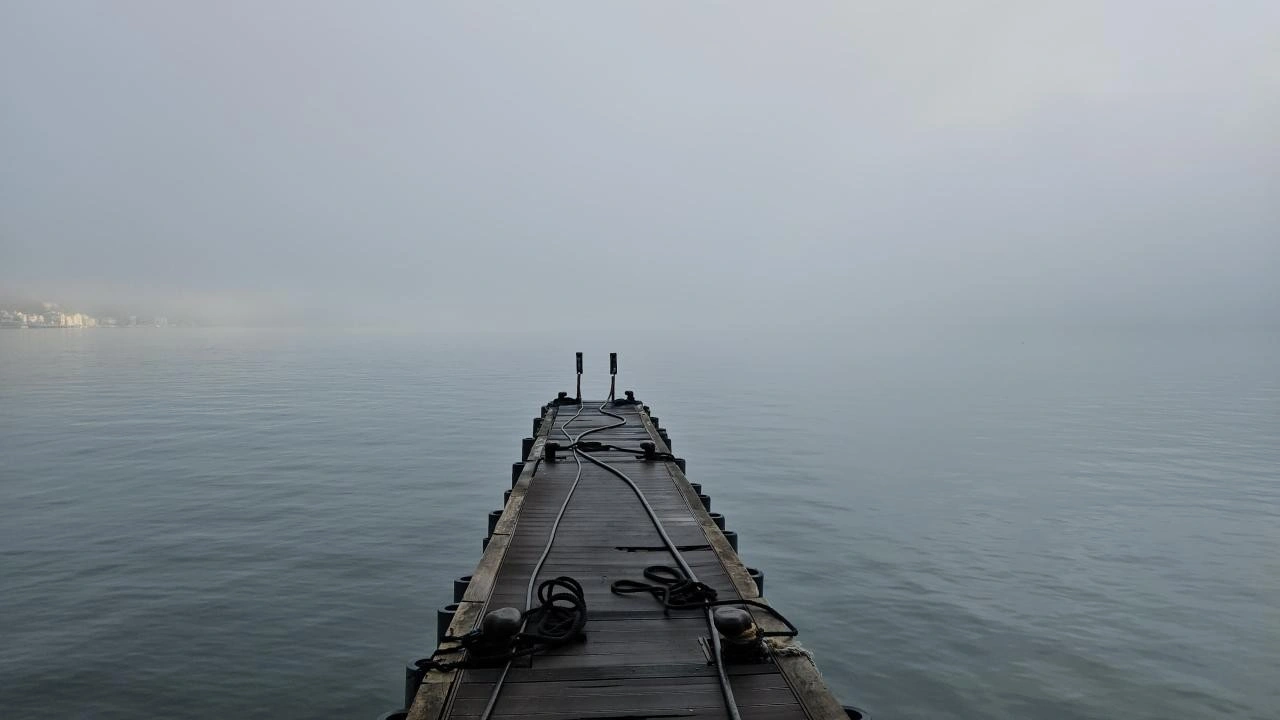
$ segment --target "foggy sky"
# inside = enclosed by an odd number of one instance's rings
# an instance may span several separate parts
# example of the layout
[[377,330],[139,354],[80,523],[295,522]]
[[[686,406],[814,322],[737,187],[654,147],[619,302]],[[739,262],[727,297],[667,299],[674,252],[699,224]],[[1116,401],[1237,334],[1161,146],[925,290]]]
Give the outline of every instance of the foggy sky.
[[775,327],[944,320],[1275,320],[1280,307],[1280,2],[1259,1],[699,3],[164,2],[12,0],[0,4],[0,292],[92,307],[115,302],[242,321],[247,307],[266,307],[275,317],[434,328],[521,328],[605,322]]

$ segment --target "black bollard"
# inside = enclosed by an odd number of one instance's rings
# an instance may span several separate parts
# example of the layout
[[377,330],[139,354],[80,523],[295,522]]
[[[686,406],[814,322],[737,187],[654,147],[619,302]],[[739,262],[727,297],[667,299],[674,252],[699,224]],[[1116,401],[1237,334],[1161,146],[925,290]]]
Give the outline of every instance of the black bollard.
[[511,483],[513,488],[518,482],[519,478],[523,471],[524,466],[524,462],[517,462],[512,464],[512,472]]
[[673,447],[672,442],[668,434],[664,430],[660,432],[660,436],[662,440],[667,446],[668,452],[673,452]]
[[503,496],[504,508],[509,503],[510,497],[512,490],[505,490]]
[[407,664],[405,670],[404,699],[404,708],[412,707],[413,701],[422,682],[425,677],[426,669],[420,665],[421,660]]
[[690,485],[694,490],[696,494],[702,495],[702,485],[699,483],[695,483],[691,482]]
[[851,706],[841,706],[849,720],[871,720],[871,716],[864,710]]
[[524,437],[521,442],[521,458],[526,459],[528,458],[534,443],[534,437]]
[[490,512],[488,518],[488,533],[491,537],[497,525],[500,520],[504,510],[496,510]]
[[652,423],[655,428],[660,429],[660,419],[655,416],[651,416],[650,419]]
[[458,603],[462,601],[472,577],[471,575],[466,575],[454,580],[454,588],[453,599],[454,603]]
[[711,498],[707,495],[703,494],[699,494],[699,498],[703,505],[705,510],[710,511],[711,507]]
[[482,553],[486,551],[490,541],[491,536],[487,536],[482,539]]
[[676,458],[674,461],[682,473],[687,473],[687,461],[683,458]]
[[535,437],[539,434],[543,423],[543,418],[539,417],[537,418],[533,418],[532,423],[532,433]]
[[718,528],[722,531],[724,531],[726,527],[726,522],[725,518],[721,513],[711,512],[709,515]]
[[556,453],[560,450],[560,444],[553,442],[547,442],[544,446],[544,460],[549,463],[553,463],[557,461]]
[[756,584],[758,594],[763,597],[764,575],[762,571],[758,569],[748,567],[747,570],[748,574]]
[[437,611],[437,644],[441,643],[448,634],[449,627],[459,606],[457,603],[452,603]]
[[408,714],[408,709],[402,709],[386,713],[379,716],[378,720],[407,720]]
[[735,552],[738,552],[738,535],[736,531],[726,530],[722,532]]

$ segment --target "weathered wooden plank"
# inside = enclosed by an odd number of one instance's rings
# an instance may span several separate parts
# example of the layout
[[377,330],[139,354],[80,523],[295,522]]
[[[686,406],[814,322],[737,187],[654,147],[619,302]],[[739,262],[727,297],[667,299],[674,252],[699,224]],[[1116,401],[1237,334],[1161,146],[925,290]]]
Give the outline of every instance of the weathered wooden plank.
[[[507,502],[503,509],[503,513],[493,534],[511,534],[528,496],[528,490],[534,476],[540,464],[537,460],[526,460],[524,466]],[[551,431],[551,423],[544,420],[543,428],[535,438],[529,457],[537,458],[542,456]],[[551,408],[549,412],[552,419],[554,419],[557,408]]]
[[[534,667],[513,669],[509,675],[507,682],[585,681],[589,680],[606,681],[652,678],[687,678],[707,673],[709,669],[705,661],[690,663],[676,663],[670,662],[650,664],[637,663],[625,666],[605,667],[583,667],[567,669],[553,669],[541,667]],[[779,675],[776,666],[761,664],[730,666],[726,673],[732,677],[766,674]],[[472,669],[464,671],[464,678],[469,682],[494,682],[500,671],[493,669]],[[715,676],[705,675],[713,680]]]
[[[501,698],[495,708],[496,714],[511,715],[512,708],[520,708],[517,717],[571,714],[578,718],[595,717],[602,713],[628,709],[633,717],[649,717],[671,715],[698,709],[717,709],[724,715],[724,701],[718,684],[712,685],[685,686],[684,692],[638,693],[618,689],[611,693],[588,695],[546,695],[538,697],[536,702],[523,702],[519,699]],[[790,689],[785,687],[780,689],[744,690],[739,699],[740,706],[794,706],[795,701]],[[488,695],[476,698],[455,699],[453,706],[454,716],[478,715],[488,702]]]
[[489,545],[485,550],[477,567],[473,573],[463,597],[463,602],[478,603],[484,603],[491,593],[510,540],[510,535],[495,535],[490,538]]
[[[503,690],[513,698],[527,698],[548,695],[604,694],[620,688],[630,692],[683,692],[689,686],[704,686],[719,690],[719,679],[713,675],[670,674],[657,677],[606,678],[602,679],[553,678],[540,681],[518,680],[510,673]],[[779,673],[743,675],[732,678],[733,688],[768,689],[785,689],[789,687]],[[483,681],[473,681],[468,677],[459,684],[458,697],[488,697],[495,675]]]
[[[691,707],[666,709],[659,714],[639,714],[631,710],[619,707],[597,710],[585,714],[580,710],[572,710],[544,712],[539,709],[531,711],[522,707],[511,712],[495,712],[492,720],[502,720],[508,718],[529,718],[535,720],[637,720],[641,718],[681,718],[725,720],[727,714],[723,706],[708,705]],[[778,704],[739,705],[740,712],[744,720],[802,720],[805,716],[801,708],[793,703]],[[465,715],[455,714],[450,717],[459,720],[479,718],[478,714]]]

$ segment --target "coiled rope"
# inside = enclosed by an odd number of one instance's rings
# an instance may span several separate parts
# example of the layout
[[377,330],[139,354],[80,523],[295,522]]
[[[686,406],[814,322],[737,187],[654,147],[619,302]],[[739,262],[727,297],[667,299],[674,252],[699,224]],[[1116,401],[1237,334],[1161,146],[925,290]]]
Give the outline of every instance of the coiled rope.
[[718,601],[716,590],[687,576],[678,567],[656,565],[644,568],[643,575],[653,583],[647,583],[631,580],[618,580],[611,584],[611,592],[621,595],[648,593],[663,605],[664,611],[710,608],[725,606],[749,605],[764,610],[788,627],[787,631],[757,631],[758,637],[795,637],[799,630],[774,608],[760,601],[739,598]]
[[[453,647],[437,649],[430,658],[415,662],[420,668],[444,671],[468,667],[481,667],[504,661],[509,663],[517,659],[576,641],[579,637],[587,618],[584,592],[580,584],[571,577],[562,576],[539,583],[537,592],[539,604],[519,614],[519,626],[492,638],[482,629],[477,629],[460,636],[444,636],[443,642],[456,643]],[[467,651],[467,658],[454,661],[439,660],[442,656]]]

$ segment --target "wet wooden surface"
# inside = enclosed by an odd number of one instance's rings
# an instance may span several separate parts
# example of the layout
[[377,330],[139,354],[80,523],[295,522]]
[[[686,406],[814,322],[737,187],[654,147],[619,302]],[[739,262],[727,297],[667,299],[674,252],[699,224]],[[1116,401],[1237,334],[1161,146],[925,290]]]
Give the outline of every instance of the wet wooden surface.
[[[583,584],[588,612],[585,641],[516,662],[505,680],[492,717],[561,720],[596,718],[728,718],[717,675],[698,641],[710,632],[702,611],[663,613],[659,602],[648,594],[614,595],[609,585],[621,579],[642,580],[645,566],[675,564],[636,495],[622,480],[584,459],[579,469],[572,452],[562,450],[559,463],[537,462],[548,439],[566,446],[583,431],[617,422],[595,410],[601,403],[587,401],[575,419],[576,405],[550,409],[451,629],[457,635],[473,629],[486,611],[506,606],[524,609],[526,588],[556,516],[580,469],[582,478],[572,496],[539,580],[567,574]],[[716,589],[721,599],[758,597],[742,565],[674,462],[647,462],[627,452],[605,451],[590,453],[623,471],[641,488],[669,534],[701,581]],[[780,658],[778,662],[730,666],[728,674],[743,720],[841,717],[842,713],[811,664],[802,658]],[[499,670],[477,669],[429,673],[409,714],[414,720],[479,719],[494,687]],[[634,448],[647,439],[662,444],[646,413],[637,405],[606,408],[626,418],[626,425],[589,434],[587,440]]]

